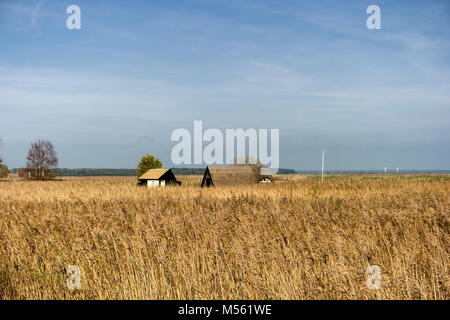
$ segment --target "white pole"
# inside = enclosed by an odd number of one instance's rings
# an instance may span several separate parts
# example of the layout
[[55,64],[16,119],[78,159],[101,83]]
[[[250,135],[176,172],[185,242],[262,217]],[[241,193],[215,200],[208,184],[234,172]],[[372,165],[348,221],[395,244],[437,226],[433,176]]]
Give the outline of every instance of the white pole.
[[323,183],[324,173],[324,148],[322,151],[322,181]]
[[384,171],[386,175],[387,172],[387,168],[385,166]]
[[399,168],[397,168],[397,173],[399,173]]

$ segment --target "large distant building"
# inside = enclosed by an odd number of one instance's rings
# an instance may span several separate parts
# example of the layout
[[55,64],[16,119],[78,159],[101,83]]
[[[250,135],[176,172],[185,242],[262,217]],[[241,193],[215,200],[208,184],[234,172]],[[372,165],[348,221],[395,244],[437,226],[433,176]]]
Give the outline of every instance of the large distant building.
[[242,165],[234,165],[230,166],[208,166],[205,171],[201,185],[202,187],[219,186],[226,186],[250,184],[264,183],[268,183],[274,180],[268,169],[256,166]]

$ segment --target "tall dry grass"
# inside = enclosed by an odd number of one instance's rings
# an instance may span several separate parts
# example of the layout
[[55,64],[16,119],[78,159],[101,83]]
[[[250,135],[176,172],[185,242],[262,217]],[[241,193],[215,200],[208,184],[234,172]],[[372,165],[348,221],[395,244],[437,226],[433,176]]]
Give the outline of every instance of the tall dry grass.
[[[183,177],[184,186],[149,189],[135,186],[134,178],[66,178],[61,181],[43,182],[4,180],[0,182],[0,298],[7,299],[415,299],[450,299],[449,254],[449,176],[436,176],[331,176],[322,183],[317,177],[291,176],[289,182],[241,187],[202,189],[198,187],[199,177]],[[82,271],[81,290],[72,292],[66,287],[67,265],[78,265]],[[381,272],[381,290],[369,290],[366,285],[368,265],[379,265]]]

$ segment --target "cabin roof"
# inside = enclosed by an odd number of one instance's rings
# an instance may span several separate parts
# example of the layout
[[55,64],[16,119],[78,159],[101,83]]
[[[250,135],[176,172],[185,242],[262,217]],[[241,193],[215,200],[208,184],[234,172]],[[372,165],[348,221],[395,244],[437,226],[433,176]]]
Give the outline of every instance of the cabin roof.
[[149,170],[141,176],[138,178],[141,180],[155,180],[159,179],[171,169],[151,169]]

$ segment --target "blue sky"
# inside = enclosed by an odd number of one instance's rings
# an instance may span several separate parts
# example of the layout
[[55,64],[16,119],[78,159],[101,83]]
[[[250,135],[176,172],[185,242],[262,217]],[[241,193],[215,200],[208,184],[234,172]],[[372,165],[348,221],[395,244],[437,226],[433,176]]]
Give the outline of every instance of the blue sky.
[[[319,0],[314,1],[0,1],[0,136],[5,142],[0,154],[9,167],[22,167],[31,141],[40,138],[50,139],[57,149],[61,167],[134,168],[142,154],[150,153],[160,157],[165,167],[171,167],[170,152],[175,143],[169,140],[172,130],[185,127],[192,132],[194,120],[202,120],[204,128],[255,128],[280,129],[280,167],[300,169],[320,169],[321,147],[326,149],[326,168],[331,169],[381,169],[385,168],[450,169],[450,2],[444,1]],[[373,3],[381,7],[381,30],[368,30],[366,8]],[[68,30],[66,7],[76,3],[81,9],[81,30]]]

